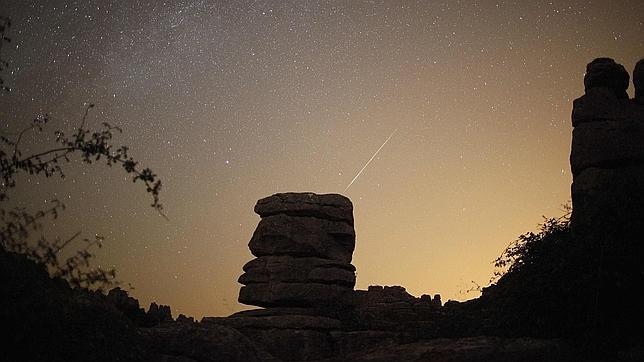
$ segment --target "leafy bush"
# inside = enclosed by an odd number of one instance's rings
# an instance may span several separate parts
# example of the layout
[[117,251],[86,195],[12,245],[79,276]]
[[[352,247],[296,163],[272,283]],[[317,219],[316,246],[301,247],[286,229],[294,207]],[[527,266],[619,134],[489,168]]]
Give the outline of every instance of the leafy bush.
[[525,233],[512,242],[493,263],[497,269],[488,287],[482,288],[482,296],[471,305],[473,311],[477,316],[483,333],[518,336],[532,336],[551,337],[574,333],[580,324],[580,319],[587,309],[588,305],[577,302],[589,293],[581,288],[576,289],[570,287],[580,275],[583,265],[579,263],[578,252],[570,231],[571,207],[564,206],[565,214],[555,218],[545,218],[538,231]]
[[561,249],[561,244],[569,240],[571,208],[569,205],[564,205],[565,214],[556,218],[548,218],[544,217],[544,222],[540,224],[538,232],[529,232],[521,235],[507,247],[499,257],[493,261],[496,269],[493,280],[500,278],[507,274],[520,273],[524,271],[528,271],[532,268],[537,268],[542,265],[544,261],[552,257],[552,253],[556,253],[558,249]]

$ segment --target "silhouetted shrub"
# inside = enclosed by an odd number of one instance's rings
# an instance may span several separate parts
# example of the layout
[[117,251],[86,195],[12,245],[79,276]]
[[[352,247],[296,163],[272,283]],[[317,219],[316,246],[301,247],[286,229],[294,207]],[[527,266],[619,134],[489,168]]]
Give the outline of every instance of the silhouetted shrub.
[[495,273],[495,278],[500,278],[506,275],[509,277],[514,274],[518,274],[526,272],[534,272],[539,268],[549,263],[550,259],[558,255],[565,246],[561,244],[570,242],[570,223],[571,207],[564,205],[565,214],[556,218],[544,218],[544,222],[539,225],[540,229],[537,233],[529,232],[521,235],[508,246],[498,258],[494,260],[494,266],[498,269]]
[[[148,168],[141,168],[137,161],[129,155],[129,148],[125,146],[116,147],[111,143],[114,135],[121,132],[120,128],[104,123],[99,130],[91,130],[87,125],[87,116],[94,105],[89,103],[74,132],[68,135],[58,129],[53,133],[55,145],[43,146],[50,137],[43,132],[49,121],[49,115],[35,117],[30,124],[14,133],[4,132],[0,133],[0,248],[10,252],[19,253],[40,264],[45,266],[52,276],[63,278],[73,287],[96,288],[100,289],[111,285],[115,276],[114,268],[106,270],[91,266],[95,248],[102,247],[103,238],[98,236],[91,239],[83,239],[83,246],[70,256],[63,260],[59,259],[60,252],[78,238],[80,232],[66,239],[41,237],[32,241],[32,233],[42,230],[42,222],[48,218],[56,218],[65,206],[57,200],[52,200],[52,207],[46,210],[30,211],[22,207],[7,207],[11,189],[15,189],[19,174],[40,175],[47,177],[65,177],[63,166],[75,156],[84,163],[89,164],[103,160],[107,166],[120,165],[126,173],[131,175],[134,182],[141,181],[152,198],[151,206],[163,216],[159,195],[161,188],[161,182],[153,171]],[[2,78],[2,71],[8,67],[8,62],[2,58],[2,45],[11,41],[6,35],[11,24],[9,19],[0,16],[0,90],[9,91]],[[27,134],[34,132],[40,137],[35,146],[25,149],[22,141]],[[6,92],[0,92],[1,96]]]
[[[575,246],[570,229],[570,208],[566,207],[564,216],[556,218],[545,218],[538,231],[524,234],[510,244],[494,262],[498,269],[492,284],[482,290],[482,296],[471,306],[480,313],[481,327],[486,333],[503,335],[524,336],[558,337],[572,333],[579,325],[580,313],[584,313],[587,305],[576,305],[581,295],[588,295],[587,291],[576,289],[571,284],[579,275],[579,265],[575,257]],[[578,308],[579,313],[570,310]]]

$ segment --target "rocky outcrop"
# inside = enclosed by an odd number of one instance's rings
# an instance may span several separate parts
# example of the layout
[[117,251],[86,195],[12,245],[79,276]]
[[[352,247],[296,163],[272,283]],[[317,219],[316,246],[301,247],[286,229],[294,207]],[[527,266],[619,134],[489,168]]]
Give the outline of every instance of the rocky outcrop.
[[[632,234],[636,225],[642,226],[644,211],[644,193],[641,192],[644,181],[644,107],[635,100],[629,100],[626,94],[629,76],[622,66],[607,58],[599,58],[588,64],[587,73],[584,79],[585,95],[574,101],[572,116],[573,136],[570,160],[573,175],[572,196],[573,207],[572,222],[573,232],[583,239],[600,239],[606,242],[610,239],[628,238],[625,232]],[[636,68],[634,79],[636,92],[641,99],[642,77],[642,60]]]
[[440,338],[393,345],[378,346],[369,350],[361,350],[347,355],[346,360],[358,361],[452,361],[573,361],[579,358],[573,354],[570,346],[559,340],[546,340],[530,338],[504,338],[480,336],[482,337],[458,338]]
[[619,99],[628,99],[627,89],[629,84],[629,75],[623,65],[616,63],[612,58],[596,58],[586,66],[586,73],[584,77],[584,86],[586,94],[590,90],[596,88],[606,88],[612,91],[615,96]]
[[145,360],[146,352],[136,326],[101,293],[78,288],[73,290],[63,279],[51,278],[42,264],[37,264],[21,254],[9,253],[0,246],[0,328],[3,338],[3,353],[2,360],[13,361],[76,361],[80,360],[109,361],[134,361]]
[[644,284],[644,201],[644,115],[644,107],[642,97],[642,76],[643,60],[638,62],[633,75],[635,98],[630,100],[626,92],[629,77],[624,67],[607,58],[599,58],[588,64],[584,80],[585,94],[574,101],[572,114],[573,134],[570,162],[573,175],[571,230],[576,251],[571,264],[579,264],[580,280],[573,284],[596,291],[588,309],[598,311],[593,314],[593,327],[605,331],[614,329],[616,335],[629,335],[628,329],[638,330],[644,320],[638,300],[632,296],[633,290]]
[[336,194],[326,194],[320,195],[313,193],[280,193],[259,200],[254,209],[257,214],[264,217],[281,214],[292,216],[309,216],[327,220],[341,221],[346,222],[353,226],[353,207],[351,202],[346,197]]
[[636,63],[633,73],[634,97],[635,102],[641,105],[644,105],[644,59],[642,59]]
[[272,355],[285,360],[301,360],[335,358],[362,350],[414,340],[421,336],[429,337],[438,335],[444,321],[439,295],[416,298],[399,286],[387,287],[373,286],[366,290],[353,290],[355,283],[355,267],[350,264],[355,244],[353,224],[352,204],[346,197],[334,194],[318,195],[311,193],[288,193],[274,195],[258,201],[255,210],[262,218],[249,243],[249,247],[255,258],[244,265],[239,281],[243,286],[238,297],[240,302],[267,308],[240,312],[225,318],[203,318],[201,325],[219,325],[236,329]]
[[175,320],[172,317],[171,310],[170,306],[164,305],[159,305],[153,301],[148,310],[147,315],[148,323],[154,325],[162,323],[171,322]]
[[371,286],[366,290],[358,290],[353,293],[353,313],[361,328],[408,331],[421,328],[424,335],[430,336],[437,328],[437,323],[440,319],[440,310],[441,306],[440,295],[436,294],[434,298],[429,295],[424,295],[419,298],[412,296],[401,286]]
[[175,361],[179,362],[204,361],[280,361],[258,347],[256,343],[235,329],[221,325],[194,323],[169,323],[149,328],[143,328],[138,331],[144,339],[148,353],[146,361]]
[[127,318],[138,326],[143,327],[149,327],[174,321],[172,315],[170,306],[162,305],[152,302],[147,312],[139,306],[139,300],[129,296],[127,292],[119,287],[117,287],[110,290],[105,298],[105,302],[113,306],[121,312]]
[[138,324],[143,326],[147,321],[147,316],[145,310],[139,306],[139,300],[129,296],[127,292],[119,287],[115,287],[109,291],[106,297],[106,301],[124,314],[125,317]]
[[335,194],[318,195],[311,193],[286,193],[271,196],[258,201],[255,210],[262,218],[249,243],[250,252],[257,257],[249,262],[243,267],[244,273],[238,280],[243,286],[238,297],[241,303],[265,307],[315,307],[343,300],[352,290],[355,283],[355,268],[350,264],[355,244],[355,232],[353,228],[352,204],[346,197]]
[[343,196],[335,194],[318,195],[311,193],[284,193],[271,196],[258,201],[254,209],[261,219],[249,243],[250,252],[257,257],[243,266],[244,273],[237,280],[244,285],[240,290],[239,302],[267,308],[241,312],[225,318],[203,318],[202,325],[221,325],[234,328],[276,357],[288,360],[300,360],[330,358],[336,353],[334,335],[345,328],[337,313],[349,306],[355,281],[355,267],[350,264],[355,244],[355,233],[353,227],[353,209],[351,201]]
[[309,308],[267,308],[236,313],[228,317],[211,317],[202,319],[201,324],[206,326],[211,325],[220,325],[236,329],[251,340],[260,348],[274,356],[283,360],[307,360],[331,358],[337,353],[334,347],[335,341],[332,336],[332,332],[342,330],[342,322],[338,319],[322,316],[316,310]]

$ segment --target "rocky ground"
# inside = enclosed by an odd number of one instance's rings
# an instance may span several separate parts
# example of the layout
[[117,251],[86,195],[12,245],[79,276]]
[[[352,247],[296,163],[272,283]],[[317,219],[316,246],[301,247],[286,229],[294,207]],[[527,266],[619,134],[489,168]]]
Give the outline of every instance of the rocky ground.
[[3,298],[0,304],[0,317],[4,338],[3,355],[11,360],[34,361],[239,361],[348,360],[382,361],[401,360],[472,361],[497,360],[552,360],[568,356],[570,348],[563,341],[526,338],[506,338],[485,336],[449,338],[432,338],[441,334],[441,309],[430,299],[413,298],[400,287],[376,288],[358,293],[358,315],[352,319],[341,319],[340,311],[325,311],[329,317],[307,308],[281,308],[241,312],[229,317],[211,318],[196,321],[182,315],[173,320],[169,307],[153,304],[145,312],[136,300],[120,289],[113,289],[107,295],[69,288],[64,281],[51,279],[43,269],[19,255],[0,251],[0,286]]

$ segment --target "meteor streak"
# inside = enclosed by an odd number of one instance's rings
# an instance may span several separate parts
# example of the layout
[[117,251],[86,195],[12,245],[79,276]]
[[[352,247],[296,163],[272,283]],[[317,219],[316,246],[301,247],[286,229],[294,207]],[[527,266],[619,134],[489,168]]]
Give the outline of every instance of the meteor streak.
[[391,134],[378,149],[367,162],[357,174],[351,181],[345,189],[344,192],[346,192],[349,188],[356,180],[377,155],[397,131],[397,129],[395,129]]

